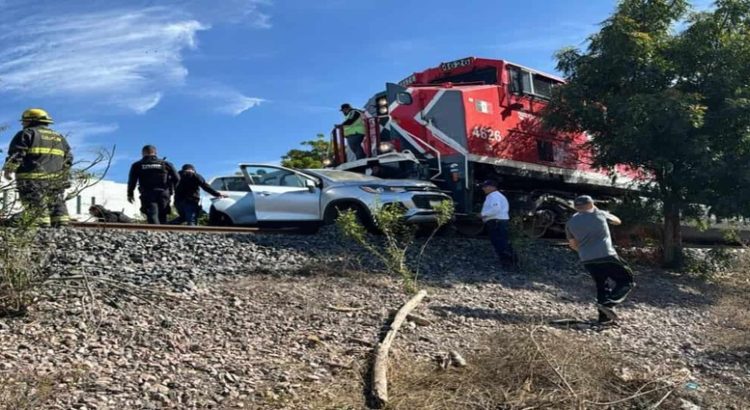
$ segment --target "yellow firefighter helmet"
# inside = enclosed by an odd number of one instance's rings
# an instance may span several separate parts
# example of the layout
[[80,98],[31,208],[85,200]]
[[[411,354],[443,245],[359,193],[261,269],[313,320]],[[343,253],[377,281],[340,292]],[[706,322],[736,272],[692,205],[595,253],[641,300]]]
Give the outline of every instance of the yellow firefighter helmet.
[[21,118],[21,122],[36,122],[45,124],[49,124],[53,123],[53,120],[45,110],[38,108],[31,108],[24,111]]

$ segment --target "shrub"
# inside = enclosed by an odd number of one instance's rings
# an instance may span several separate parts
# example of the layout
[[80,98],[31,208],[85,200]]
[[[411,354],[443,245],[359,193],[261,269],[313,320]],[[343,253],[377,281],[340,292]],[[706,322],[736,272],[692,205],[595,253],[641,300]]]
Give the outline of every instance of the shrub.
[[[11,181],[0,187],[0,191],[4,198],[14,198],[9,202],[4,202],[0,217],[7,226],[0,230],[0,315],[23,315],[34,302],[39,288],[46,283],[52,273],[48,268],[48,263],[51,257],[51,249],[38,241],[38,219],[48,213],[48,204],[54,199],[48,195],[42,195],[42,199],[37,203],[25,203],[21,212],[16,211],[20,206],[18,197],[10,194],[15,188]],[[59,181],[60,187],[52,181],[48,181],[48,190],[66,190],[66,200],[75,197],[82,191],[98,183],[106,174],[114,154],[114,149],[110,151],[99,151],[93,159],[76,162],[69,173],[68,178]]]
[[372,213],[374,224],[382,234],[382,241],[375,241],[367,232],[356,211],[351,209],[342,212],[336,220],[336,225],[344,235],[359,244],[379,260],[389,272],[399,275],[402,279],[404,287],[407,292],[412,293],[416,291],[421,258],[429,243],[438,231],[452,219],[454,212],[454,204],[449,201],[444,201],[434,208],[437,215],[436,225],[421,247],[416,259],[416,268],[412,269],[408,262],[407,252],[414,243],[417,231],[417,226],[404,222],[404,208],[394,205],[378,206]]

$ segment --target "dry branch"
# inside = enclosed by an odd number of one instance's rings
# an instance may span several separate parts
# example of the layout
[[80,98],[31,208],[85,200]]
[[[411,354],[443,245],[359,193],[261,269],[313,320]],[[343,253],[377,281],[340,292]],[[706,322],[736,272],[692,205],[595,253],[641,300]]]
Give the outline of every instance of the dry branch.
[[338,312],[355,312],[360,311],[365,309],[365,307],[348,307],[344,306],[328,305],[327,308]]
[[376,405],[381,408],[387,403],[388,399],[387,378],[388,356],[391,345],[395,339],[398,331],[410,312],[416,307],[427,294],[426,290],[421,290],[401,307],[395,316],[386,335],[376,348],[376,353],[373,366],[372,389],[372,394]]
[[[411,313],[407,315],[407,320],[414,323],[419,326],[430,326],[432,323],[432,321],[422,316]],[[391,310],[390,313],[392,315],[396,313],[396,310]]]

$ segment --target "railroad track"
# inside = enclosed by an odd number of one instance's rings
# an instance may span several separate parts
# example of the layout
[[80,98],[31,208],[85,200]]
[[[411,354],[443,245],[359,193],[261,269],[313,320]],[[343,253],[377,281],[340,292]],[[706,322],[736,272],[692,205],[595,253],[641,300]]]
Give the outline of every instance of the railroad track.
[[262,229],[253,227],[230,227],[208,226],[165,225],[138,224],[128,223],[113,223],[91,222],[71,222],[71,226],[77,228],[88,229],[142,231],[156,231],[179,232],[193,233],[197,232],[202,233],[235,233],[246,234],[269,233],[274,233],[295,232],[293,228]]

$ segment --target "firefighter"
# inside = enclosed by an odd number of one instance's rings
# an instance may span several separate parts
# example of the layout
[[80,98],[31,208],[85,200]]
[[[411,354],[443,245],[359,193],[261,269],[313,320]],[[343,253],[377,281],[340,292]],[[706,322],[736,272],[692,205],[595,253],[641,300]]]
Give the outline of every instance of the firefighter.
[[15,175],[17,190],[26,213],[32,218],[31,222],[38,226],[64,226],[70,222],[65,201],[65,189],[70,187],[70,171],[73,160],[70,147],[64,136],[47,127],[54,122],[45,110],[33,107],[23,112],[21,120],[23,129],[16,134],[10,144],[6,161],[3,169],[5,178],[10,180]]
[[346,103],[341,105],[341,111],[345,117],[345,120],[340,125],[343,129],[343,133],[349,147],[352,151],[357,159],[361,159],[367,157],[362,147],[365,134],[365,128],[364,115],[362,111],[352,108],[350,104]]
[[149,224],[166,224],[169,212],[172,192],[179,181],[179,177],[173,165],[166,160],[157,158],[157,148],[152,145],[145,145],[142,150],[142,159],[132,164],[129,174],[127,193],[129,202],[134,204],[134,191],[137,183],[139,188],[141,205],[141,210],[146,216]]
[[179,216],[170,222],[170,224],[181,224],[185,222],[189,225],[197,225],[197,221],[200,210],[200,190],[201,188],[215,197],[225,198],[226,196],[212,188],[196,170],[192,164],[184,164],[179,172],[180,180],[175,189],[175,205],[177,208]]
[[[595,206],[591,197],[587,195],[576,197],[574,204],[577,213],[572,216],[566,225],[566,234],[571,248],[577,252],[581,261],[594,280],[597,291],[597,301],[598,323],[602,325],[612,325],[618,319],[613,307],[623,302],[635,285],[631,269],[618,255],[613,246],[608,224],[621,225],[621,219],[607,212],[600,210]],[[609,282],[614,283],[611,288]]]
[[509,238],[509,203],[506,197],[498,191],[498,185],[496,181],[492,180],[486,180],[480,185],[486,196],[481,212],[481,216],[495,251],[504,267],[512,267],[514,260],[514,253],[511,246]]

